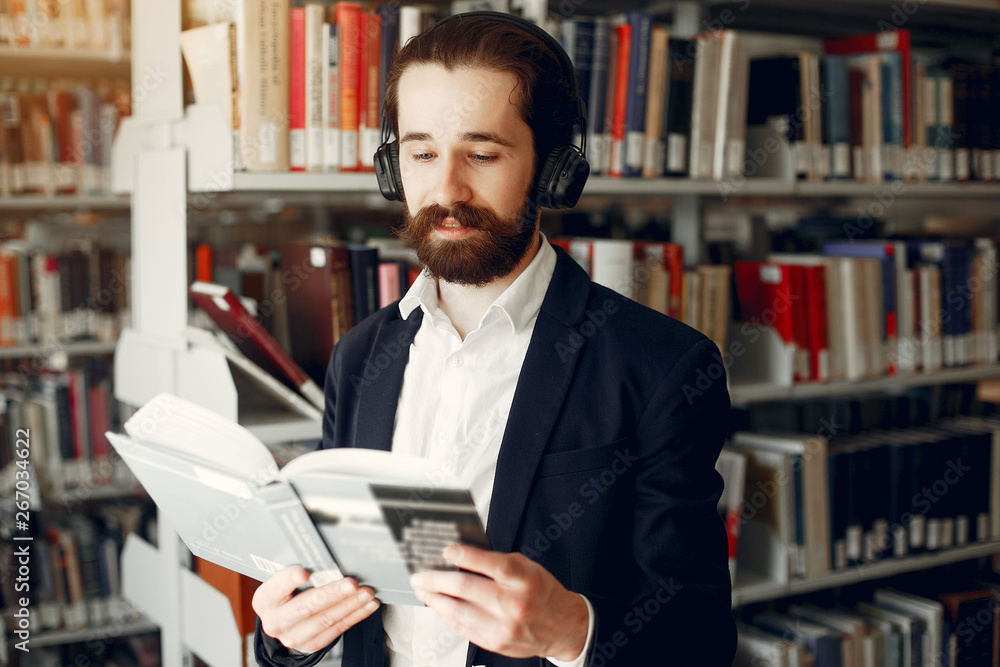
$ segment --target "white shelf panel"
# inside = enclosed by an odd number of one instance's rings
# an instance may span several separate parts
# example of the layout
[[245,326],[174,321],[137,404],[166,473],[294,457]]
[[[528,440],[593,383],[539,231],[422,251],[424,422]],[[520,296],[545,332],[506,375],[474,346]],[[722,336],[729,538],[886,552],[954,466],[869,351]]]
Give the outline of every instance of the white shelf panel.
[[[703,195],[720,197],[763,196],[812,197],[849,197],[866,198],[891,193],[895,196],[930,198],[1000,197],[1000,183],[916,183],[804,182],[765,178],[747,179],[732,183],[703,180],[662,178],[652,179],[594,176],[589,179],[583,196],[645,196]],[[260,173],[234,173],[233,191],[244,193],[285,193],[380,194],[374,173],[304,173],[300,172]],[[223,193],[210,193],[211,198]]]
[[96,628],[87,628],[76,630],[55,630],[45,631],[32,635],[30,642],[30,648],[36,648],[102,640],[113,637],[122,637],[158,631],[158,626],[150,620],[141,617],[134,620],[114,624],[110,627]]
[[101,210],[129,210],[131,203],[129,197],[125,197],[109,195],[105,196],[56,196],[27,195],[23,196],[12,196],[0,198],[0,211],[67,211],[100,209]]
[[926,386],[944,384],[973,382],[985,379],[1000,377],[1000,365],[964,368],[948,369],[933,373],[910,373],[862,380],[803,384],[788,386],[778,386],[770,384],[754,384],[734,385],[730,386],[730,394],[733,405],[747,405],[759,402],[792,399],[806,399],[907,387]]
[[737,575],[737,580],[733,592],[733,607],[847,585],[864,581],[883,578],[907,572],[932,568],[938,566],[1000,553],[1000,542],[993,542],[971,545],[940,552],[875,562],[809,579],[796,579],[785,584],[768,582],[761,577]]

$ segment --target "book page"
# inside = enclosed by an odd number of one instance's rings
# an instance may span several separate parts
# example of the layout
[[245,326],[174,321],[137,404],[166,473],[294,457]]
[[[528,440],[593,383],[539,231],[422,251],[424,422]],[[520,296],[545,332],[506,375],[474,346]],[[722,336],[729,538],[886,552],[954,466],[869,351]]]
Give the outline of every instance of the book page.
[[228,470],[260,486],[278,477],[278,467],[266,446],[240,425],[206,408],[168,393],[160,393],[134,414],[124,425],[125,431],[136,440],[161,447],[212,463],[221,469]]

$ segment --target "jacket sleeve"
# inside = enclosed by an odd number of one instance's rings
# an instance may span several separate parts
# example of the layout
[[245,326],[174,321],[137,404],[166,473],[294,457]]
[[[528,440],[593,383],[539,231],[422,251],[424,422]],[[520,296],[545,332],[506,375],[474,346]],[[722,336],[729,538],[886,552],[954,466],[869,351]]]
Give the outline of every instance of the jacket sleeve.
[[731,585],[725,529],[716,509],[724,483],[714,467],[727,433],[730,405],[725,368],[714,343],[705,339],[692,346],[661,383],[639,417],[635,437],[639,460],[634,484],[633,541],[631,548],[638,570],[638,581],[622,581],[622,599],[592,599],[598,615],[590,663],[592,667],[611,665],[663,664],[674,666],[695,665],[701,667],[730,666],[735,655],[736,633],[731,608]]

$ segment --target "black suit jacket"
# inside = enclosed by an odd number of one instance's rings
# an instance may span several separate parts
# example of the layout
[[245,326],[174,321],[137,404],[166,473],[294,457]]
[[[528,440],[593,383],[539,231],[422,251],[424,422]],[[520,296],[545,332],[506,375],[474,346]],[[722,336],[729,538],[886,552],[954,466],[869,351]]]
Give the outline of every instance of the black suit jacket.
[[[716,345],[695,330],[594,283],[568,254],[557,248],[557,264],[538,316],[518,381],[498,459],[487,533],[494,551],[520,551],[540,563],[570,590],[586,595],[597,613],[590,665],[696,665],[703,667],[730,665],[736,648],[725,531],[716,509],[723,481],[713,468],[724,440],[730,406],[724,367]],[[395,414],[409,348],[423,316],[419,308],[403,321],[396,304],[381,310],[349,331],[335,348],[327,371],[323,446],[390,449]],[[380,610],[344,635],[344,667],[381,667],[386,659]],[[514,660],[470,646],[467,664],[500,667],[549,664],[542,659]]]

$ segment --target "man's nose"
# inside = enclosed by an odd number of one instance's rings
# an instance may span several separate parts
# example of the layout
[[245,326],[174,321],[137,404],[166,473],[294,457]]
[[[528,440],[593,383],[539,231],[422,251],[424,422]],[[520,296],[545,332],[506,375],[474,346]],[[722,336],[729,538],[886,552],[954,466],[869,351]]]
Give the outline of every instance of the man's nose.
[[472,190],[469,183],[466,167],[461,159],[456,156],[447,156],[440,159],[435,190],[435,203],[444,207],[451,207],[456,204],[469,202],[472,197]]

